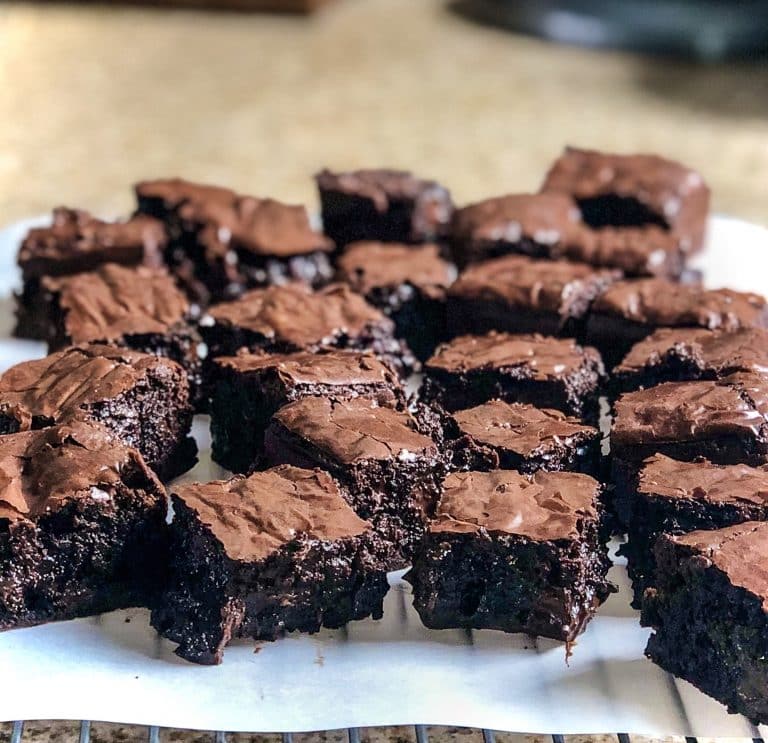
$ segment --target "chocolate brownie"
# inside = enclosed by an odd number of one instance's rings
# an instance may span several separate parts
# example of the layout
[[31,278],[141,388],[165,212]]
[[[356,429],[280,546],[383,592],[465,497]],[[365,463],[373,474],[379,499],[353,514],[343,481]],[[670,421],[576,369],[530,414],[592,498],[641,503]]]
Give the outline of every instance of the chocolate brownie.
[[768,673],[765,660],[768,652],[768,524],[764,522],[747,523],[709,531],[698,531],[678,536],[662,535],[656,545],[655,588],[648,591],[643,600],[642,623],[654,629],[646,649],[646,655],[664,669],[687,681],[727,706],[730,712],[743,714],[756,724],[768,722]]
[[395,338],[394,322],[345,285],[335,284],[313,292],[301,283],[250,291],[237,300],[212,307],[201,321],[201,331],[208,347],[210,357],[235,354],[240,348],[273,353],[286,353],[298,351],[314,351],[331,348],[345,348],[371,351],[403,376],[407,376],[418,364],[406,343]]
[[0,484],[0,630],[86,616],[131,606],[149,606],[165,578],[167,504],[164,489],[136,450],[121,444],[101,428],[79,422],[0,436],[0,470],[3,474]]
[[54,209],[51,226],[31,229],[21,243],[17,259],[21,271],[23,285],[21,293],[16,295],[16,308],[17,322],[14,334],[20,338],[46,339],[48,330],[48,317],[43,311],[40,281],[44,276],[64,276],[93,270],[104,263],[118,263],[131,266],[142,265],[153,267],[162,267],[166,238],[162,223],[146,216],[138,216],[124,222],[104,222],[81,210],[62,208]]
[[595,297],[621,275],[618,271],[596,269],[588,265],[566,261],[535,260],[526,256],[509,255],[471,266],[464,271],[449,289],[447,307],[449,332],[453,335],[466,333],[477,334],[493,330],[522,333],[539,332],[551,335],[576,335],[580,333],[589,308]]
[[543,472],[527,475],[510,470],[453,473],[446,478],[437,513],[415,555],[412,569],[405,577],[413,585],[414,605],[425,625],[433,629],[466,628],[522,632],[572,643],[613,588],[605,577],[610,563],[601,536],[600,485],[589,476],[577,473]]
[[289,631],[317,632],[321,627],[338,628],[353,620],[382,616],[382,600],[388,589],[384,559],[386,547],[369,523],[358,517],[342,497],[337,483],[324,471],[281,466],[246,477],[236,476],[229,480],[178,486],[171,495],[175,517],[171,526],[171,576],[168,590],[152,613],[151,624],[164,636],[180,644],[175,653],[192,662],[218,665],[229,639],[239,637],[273,641]]
[[246,472],[255,464],[263,448],[264,432],[273,414],[283,405],[308,396],[317,396],[343,400],[359,397],[375,400],[378,405],[405,408],[405,394],[396,375],[384,364],[372,355],[364,352],[336,350],[316,353],[304,352],[271,355],[244,353],[230,357],[221,357],[215,360],[212,371],[212,401],[210,408],[213,459],[233,472]]
[[635,606],[638,607],[645,588],[652,584],[654,567],[653,548],[661,533],[680,534],[702,529],[714,529],[752,520],[768,520],[768,466],[756,468],[742,464],[732,465],[719,465],[700,459],[694,462],[683,462],[658,454],[644,461],[631,487],[621,488],[616,494],[616,509],[621,521],[627,526],[628,540],[621,550],[628,560],[628,571],[633,583]]
[[422,399],[450,411],[472,407],[496,398],[509,402],[527,403],[545,408],[554,408],[578,417],[584,417],[592,421],[597,420],[599,387],[604,378],[604,369],[599,355],[594,349],[581,347],[571,338],[562,339],[535,334],[519,335],[492,332],[483,336],[461,336],[439,347],[434,356],[424,364],[424,381],[421,392]]
[[514,469],[527,474],[540,470],[556,471],[571,470],[584,472],[595,476],[599,471],[601,435],[597,428],[585,425],[579,419],[567,416],[559,410],[539,408],[529,404],[509,403],[499,400],[492,400],[479,406],[446,414],[444,432],[453,467],[465,470]]
[[443,237],[447,234],[453,207],[449,191],[434,181],[421,179],[406,171],[379,169],[370,169],[347,172],[332,172],[326,169],[315,175],[319,191],[324,232],[340,247],[352,242],[365,240],[412,243],[430,242]]
[[621,392],[650,387],[665,381],[679,381],[701,379],[718,379],[739,371],[763,373],[768,373],[768,330],[761,328],[744,328],[731,331],[694,328],[662,328],[636,344],[612,373],[612,387]]
[[661,327],[689,327],[731,331],[742,328],[757,327],[768,327],[768,304],[763,296],[726,289],[708,290],[696,285],[675,283],[659,279],[636,279],[618,282],[608,287],[592,304],[586,327],[586,342],[601,350],[607,365],[612,367],[621,361],[633,345]]
[[4,434],[40,428],[77,419],[101,424],[128,446],[135,447],[161,478],[169,479],[191,468],[196,462],[196,444],[189,435],[193,413],[187,377],[183,369],[171,360],[122,348],[100,345],[81,345],[67,348],[41,359],[23,362],[7,370],[0,378],[0,433]]
[[361,398],[340,401],[332,398],[306,397],[283,407],[275,413],[265,433],[265,457],[270,464],[286,463],[302,467],[321,467],[335,476],[346,490],[350,504],[359,516],[369,520],[391,546],[392,554],[389,567],[395,569],[406,565],[434,507],[445,466],[433,439],[421,432],[417,421],[408,412],[380,406],[374,401]]
[[546,177],[541,191],[565,192],[577,201],[583,220],[593,228],[615,227],[636,228],[651,225],[668,231],[677,237],[684,253],[698,252],[703,246],[711,192],[699,173],[679,163],[653,155],[626,155],[608,154],[569,147],[553,165]]
[[333,248],[332,242],[312,229],[305,207],[285,204],[275,200],[239,195],[228,189],[197,184],[178,179],[139,182],[135,187],[139,211],[165,221],[170,239],[166,259],[192,297],[202,305],[237,296],[247,289],[298,280],[317,286],[327,283],[333,274],[328,254]]
[[142,267],[129,268],[114,264],[106,264],[95,271],[66,277],[42,279],[45,311],[49,319],[48,341],[50,350],[57,350],[69,345],[87,343],[104,343],[122,346],[172,359],[181,365],[187,373],[193,398],[198,399],[201,384],[202,366],[200,337],[193,323],[190,302],[177,287],[172,277],[165,270]]
[[455,268],[441,257],[440,248],[434,244],[411,246],[398,243],[358,242],[348,246],[337,262],[337,279],[347,283],[370,303],[394,320],[398,337],[404,338],[417,357],[423,361],[431,355],[438,343],[447,338],[446,321],[446,291],[455,278]]

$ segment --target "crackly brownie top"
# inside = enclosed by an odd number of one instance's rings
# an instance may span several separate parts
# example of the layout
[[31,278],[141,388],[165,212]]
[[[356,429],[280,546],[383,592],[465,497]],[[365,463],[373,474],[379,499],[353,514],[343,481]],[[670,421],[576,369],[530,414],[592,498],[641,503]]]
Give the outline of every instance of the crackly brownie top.
[[172,494],[196,514],[201,523],[208,527],[232,560],[261,561],[302,534],[314,540],[331,541],[358,536],[371,528],[369,523],[359,518],[342,497],[334,480],[324,471],[317,469],[301,469],[287,464],[247,476],[237,476],[228,480],[179,485]]
[[305,348],[342,334],[354,337],[373,325],[391,328],[391,321],[345,285],[332,285],[315,292],[303,285],[291,284],[252,290],[244,294],[237,300],[217,305],[208,310],[212,323],[205,318],[204,322],[240,328],[262,335],[277,342],[288,343],[298,348]]
[[40,430],[11,434],[0,437],[0,519],[15,521],[26,519],[33,521],[55,510],[73,499],[86,498],[109,504],[115,486],[119,484],[125,469],[138,470],[142,476],[142,488],[162,497],[162,487],[135,450],[118,443],[101,428],[83,423],[73,422]]
[[308,397],[285,406],[276,413],[273,419],[292,434],[308,442],[323,454],[342,464],[353,464],[367,460],[412,462],[421,457],[434,457],[437,453],[435,445],[431,438],[418,432],[415,420],[406,412],[378,406],[375,402],[362,398],[345,401],[337,401],[328,398]]
[[701,328],[661,328],[634,346],[614,372],[621,374],[630,374],[678,360],[687,361],[704,370],[711,370],[720,374],[723,370],[768,373],[768,330],[761,328],[743,328],[732,331],[712,331]]
[[603,287],[620,277],[617,271],[596,269],[586,264],[560,260],[538,260],[520,255],[508,255],[470,266],[463,272],[449,290],[449,295],[457,298],[501,302],[515,307],[568,314],[571,306],[591,298]]
[[52,223],[49,227],[33,228],[27,234],[20,247],[18,260],[25,278],[66,274],[93,268],[95,263],[106,261],[144,263],[158,266],[162,264],[162,251],[166,242],[165,232],[162,223],[150,217],[140,215],[123,222],[106,222],[91,216],[88,212],[60,207],[53,211]]
[[129,268],[114,264],[106,264],[93,272],[79,274],[68,277],[43,279],[43,287],[58,294],[58,304],[65,314],[64,323],[66,332],[74,344],[98,340],[116,340],[131,334],[166,333],[170,327],[185,319],[189,310],[189,302],[166,271],[141,266]]
[[339,280],[347,282],[356,292],[365,295],[376,289],[396,289],[404,284],[409,284],[417,288],[425,294],[437,298],[443,297],[453,278],[453,269],[450,263],[441,258],[439,247],[433,244],[415,246],[396,243],[386,243],[371,241],[361,241],[349,245],[337,262]]
[[566,378],[585,366],[592,366],[602,374],[602,363],[598,352],[594,348],[580,346],[571,338],[559,338],[534,334],[512,334],[492,332],[482,336],[460,336],[438,348],[436,352],[425,364],[425,372],[434,371],[451,374],[464,374],[515,368],[524,369],[531,379],[545,380]]
[[735,373],[716,381],[668,382],[650,388],[622,394],[614,405],[615,414],[611,437],[612,443],[626,447],[643,443],[689,441],[732,435],[762,438],[768,433],[768,376],[752,373]]
[[768,467],[752,467],[744,464],[722,465],[703,460],[692,462],[680,462],[659,453],[645,460],[639,473],[638,492],[653,497],[701,501],[709,503],[768,505]]
[[584,425],[577,419],[556,410],[538,408],[531,405],[493,400],[480,406],[452,413],[451,416],[461,434],[468,435],[478,443],[515,452],[524,457],[530,457],[549,450],[556,446],[571,446],[597,436],[596,428]]
[[32,427],[32,418],[39,416],[58,422],[80,412],[83,407],[93,403],[111,399],[134,387],[150,373],[181,376],[181,369],[172,361],[152,355],[110,346],[93,344],[70,347],[40,359],[23,362],[8,369],[0,378],[0,413],[16,418],[22,431]]
[[710,564],[722,571],[733,585],[743,588],[761,599],[764,611],[768,611],[768,555],[768,522],[746,522],[738,525],[712,530],[703,530],[666,538],[673,542],[708,560]]
[[512,470],[497,470],[489,472],[464,472],[451,474],[444,480],[444,488],[435,519],[430,523],[429,530],[433,533],[472,533],[483,529],[493,533],[511,534],[544,541],[579,538],[583,520],[598,518],[596,505],[600,489],[597,481],[586,475],[567,472],[538,472],[532,475],[524,475]]
[[733,330],[742,327],[768,327],[768,309],[765,298],[756,294],[733,291],[728,289],[708,290],[698,286],[681,284],[654,278],[620,281],[607,288],[594,302],[592,308],[593,312],[627,319],[633,322],[661,326],[696,326],[711,329]]
[[134,188],[137,196],[141,199],[152,199],[159,200],[167,211],[181,210],[180,217],[191,218],[196,208],[202,204],[219,203],[224,204],[231,203],[238,195],[229,188],[195,183],[179,178],[168,178],[143,181],[136,184]]

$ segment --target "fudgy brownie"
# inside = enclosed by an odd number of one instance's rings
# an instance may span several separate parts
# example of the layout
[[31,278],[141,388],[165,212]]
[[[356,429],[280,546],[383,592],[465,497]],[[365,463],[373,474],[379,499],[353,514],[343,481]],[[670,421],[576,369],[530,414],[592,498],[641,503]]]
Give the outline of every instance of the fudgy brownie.
[[275,353],[340,348],[372,351],[405,378],[418,364],[406,343],[394,337],[394,323],[344,284],[332,285],[314,292],[299,283],[253,290],[236,300],[214,306],[201,321],[201,331],[208,347],[210,357],[235,354],[240,348]]
[[172,277],[165,270],[142,267],[130,268],[114,264],[106,264],[94,271],[61,278],[46,277],[42,281],[44,305],[42,309],[48,317],[48,340],[50,350],[57,350],[69,345],[87,343],[105,343],[118,345],[172,359],[181,365],[187,373],[193,399],[197,401],[201,385],[202,366],[200,337],[194,325],[189,301],[177,287]]
[[275,413],[265,434],[265,456],[270,464],[286,463],[302,467],[322,467],[336,477],[345,489],[351,505],[360,517],[370,520],[379,534],[390,544],[392,552],[389,568],[394,569],[408,564],[413,548],[423,533],[426,520],[433,512],[445,466],[433,439],[421,432],[417,421],[408,412],[380,406],[374,401],[361,398],[339,401],[332,398],[308,397],[283,407]]
[[579,335],[591,303],[599,293],[620,277],[620,273],[612,270],[598,270],[586,264],[563,261],[537,260],[522,255],[509,255],[471,266],[461,273],[458,279],[449,289],[447,307],[449,332],[454,335],[466,333],[476,334],[494,330],[520,333],[539,332],[551,335]]
[[51,226],[31,229],[21,243],[17,259],[21,271],[23,285],[21,293],[16,295],[16,308],[17,322],[14,334],[18,337],[46,340],[48,330],[48,318],[44,311],[40,282],[44,276],[64,276],[93,270],[104,263],[117,263],[128,265],[162,266],[166,238],[162,223],[145,216],[138,216],[124,222],[104,222],[81,210],[62,208],[54,209]]
[[699,251],[703,246],[711,192],[699,173],[676,162],[653,155],[616,155],[569,147],[553,165],[546,177],[541,191],[565,192],[577,201],[583,220],[593,228],[613,227],[632,228],[655,226],[673,233],[679,240],[682,250],[687,253]]
[[369,169],[347,172],[332,172],[326,169],[315,175],[319,191],[324,232],[340,247],[355,241],[367,240],[412,243],[430,242],[444,237],[447,233],[453,208],[449,192],[435,181],[419,179],[407,171],[381,169]]
[[472,407],[496,398],[509,402],[522,402],[545,408],[552,408],[593,421],[597,419],[599,387],[604,378],[604,369],[598,352],[591,348],[583,348],[570,338],[563,339],[538,335],[515,335],[493,332],[483,336],[461,336],[439,347],[434,356],[424,364],[424,381],[421,392],[422,399],[450,411]]
[[762,296],[725,289],[707,290],[697,285],[681,284],[658,279],[637,279],[618,282],[608,287],[592,304],[586,327],[586,342],[599,348],[608,367],[613,367],[627,354],[633,345],[661,327],[687,327],[729,330],[751,327],[768,327],[768,304]]
[[236,297],[246,289],[298,280],[317,286],[328,282],[333,273],[328,254],[333,248],[331,241],[312,229],[305,207],[284,204],[275,200],[239,195],[228,189],[197,184],[178,179],[139,182],[135,187],[140,211],[165,221],[170,239],[167,261],[191,296],[201,304]]
[[171,360],[122,348],[94,344],[70,347],[41,359],[23,362],[7,370],[0,378],[0,434],[36,429],[76,419],[100,423],[127,445],[136,448],[161,478],[170,479],[191,468],[196,460],[196,444],[189,435],[193,412],[187,378],[183,368]]
[[768,372],[768,330],[761,328],[744,328],[731,331],[713,331],[697,328],[662,328],[636,344],[612,373],[612,387],[620,392],[650,387],[666,381],[679,381],[699,379],[717,379],[739,371],[763,373]]
[[405,577],[413,585],[414,605],[425,625],[433,629],[466,628],[520,632],[572,642],[613,589],[605,577],[610,563],[601,536],[600,484],[583,473],[543,472],[527,475],[510,470],[453,473],[446,478],[438,510],[414,556],[413,568]]
[[164,636],[180,644],[175,653],[190,661],[206,664],[220,664],[225,645],[235,637],[274,640],[290,631],[316,632],[323,626],[336,629],[353,620],[382,616],[382,600],[388,589],[384,559],[386,547],[369,523],[359,518],[343,499],[335,482],[326,472],[281,466],[246,477],[236,476],[230,480],[177,486],[172,495],[174,518],[171,527],[171,576],[167,591],[152,613],[152,625]]
[[149,606],[165,578],[167,501],[163,487],[135,449],[124,446],[99,427],[77,422],[38,430],[0,436],[0,469],[3,474],[0,484],[0,630],[96,614],[130,606]]
[[455,268],[441,257],[440,248],[434,244],[414,246],[397,243],[359,242],[348,246],[337,262],[337,279],[347,283],[370,303],[394,320],[398,337],[404,338],[417,357],[422,361],[429,357],[439,343],[447,338],[446,321],[446,291],[455,278]]
[[684,679],[727,706],[730,712],[743,714],[756,724],[768,722],[768,674],[765,659],[768,654],[768,573],[765,568],[768,563],[768,522],[749,522],[716,530],[698,531],[679,536],[663,535],[658,539],[655,552],[656,562],[655,587],[647,592],[643,600],[642,623],[654,629],[646,649],[646,655],[666,670]]
[[702,459],[692,462],[683,462],[658,454],[644,461],[631,487],[622,487],[616,493],[616,510],[628,533],[628,542],[620,549],[628,560],[628,571],[633,583],[635,604],[638,608],[645,588],[652,584],[654,567],[653,546],[661,533],[679,534],[701,529],[714,529],[752,520],[768,520],[768,467],[753,468],[743,464],[733,465],[717,465]]
[[599,473],[601,435],[598,429],[584,424],[579,419],[567,416],[561,411],[536,407],[532,405],[492,400],[479,406],[446,414],[444,432],[453,467],[466,470],[514,469],[524,473],[531,473],[540,470],[558,471],[569,470],[581,471],[594,476]]
[[212,365],[212,400],[210,408],[213,459],[234,472],[246,472],[255,464],[263,448],[264,432],[273,414],[283,405],[308,396],[328,397],[339,400],[363,397],[374,400],[381,406],[405,408],[405,394],[396,375],[373,355],[364,352],[337,350],[317,353],[303,352],[270,355],[245,353],[230,357],[219,357]]

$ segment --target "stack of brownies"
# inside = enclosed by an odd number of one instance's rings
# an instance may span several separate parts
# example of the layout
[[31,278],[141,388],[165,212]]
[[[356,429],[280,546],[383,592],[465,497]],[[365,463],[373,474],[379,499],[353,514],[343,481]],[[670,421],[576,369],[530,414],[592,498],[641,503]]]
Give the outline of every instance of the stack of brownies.
[[[51,355],[13,367],[0,378],[0,630],[138,605],[152,609],[152,624],[189,661],[218,663],[230,638],[274,639],[291,630],[311,632],[381,615],[388,571],[407,567],[416,609],[427,627],[493,629],[556,638],[570,646],[612,590],[606,544],[612,533],[627,533],[624,551],[643,623],[654,627],[648,657],[754,720],[768,721],[768,305],[763,296],[704,287],[687,260],[703,247],[710,192],[698,173],[661,157],[567,149],[551,168],[539,193],[505,195],[456,209],[445,187],[397,170],[318,173],[323,233],[314,228],[305,208],[176,179],[139,182],[135,215],[109,224],[81,211],[57,208],[50,227],[31,230],[20,247],[17,336],[47,340]],[[173,518],[168,525],[165,485],[195,463],[192,416],[210,414],[213,459],[235,474],[228,480],[169,486]],[[612,415],[609,457],[601,449],[601,398]]]

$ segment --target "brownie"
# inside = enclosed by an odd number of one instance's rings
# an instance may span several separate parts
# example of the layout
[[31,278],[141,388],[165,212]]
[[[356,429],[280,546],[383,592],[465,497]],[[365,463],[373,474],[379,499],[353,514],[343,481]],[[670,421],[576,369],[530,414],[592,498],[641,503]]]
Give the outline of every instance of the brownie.
[[768,673],[765,660],[768,653],[768,528],[766,522],[749,522],[712,531],[697,531],[678,536],[662,535],[656,545],[655,589],[649,590],[643,600],[642,623],[654,629],[646,649],[646,655],[665,670],[691,683],[702,691],[726,705],[730,712],[743,714],[755,724],[768,722]]
[[593,421],[597,420],[599,387],[604,378],[604,369],[599,355],[593,348],[583,348],[570,338],[562,339],[535,334],[517,335],[492,332],[483,336],[461,336],[439,347],[434,356],[425,363],[421,399],[450,411],[473,407],[496,398],[508,402],[519,402],[557,410]]
[[612,387],[621,392],[650,387],[666,381],[679,381],[701,379],[718,379],[740,371],[747,372],[768,373],[768,330],[761,328],[743,328],[732,331],[720,330],[713,331],[701,328],[661,328],[634,346],[612,373]]
[[255,465],[263,449],[264,432],[273,414],[283,405],[308,396],[327,397],[340,400],[362,397],[374,400],[381,406],[405,408],[405,394],[396,375],[372,354],[356,351],[333,350],[319,353],[301,352],[274,355],[245,353],[230,357],[220,357],[213,363],[212,380],[213,393],[210,408],[213,459],[231,471],[245,472]]
[[430,242],[444,237],[447,233],[453,208],[449,192],[435,181],[416,178],[411,172],[383,169],[368,169],[348,172],[333,172],[325,169],[315,176],[319,191],[324,232],[340,247],[352,242],[364,240],[410,243]]
[[679,163],[654,155],[628,155],[608,154],[568,147],[551,168],[542,187],[542,191],[564,192],[576,200],[584,221],[593,228],[615,227],[632,228],[656,226],[675,235],[684,253],[695,253],[703,248],[710,197],[709,189],[699,173]]
[[224,648],[232,637],[273,641],[289,631],[317,632],[321,627],[338,628],[350,621],[367,617],[382,618],[382,600],[388,589],[384,559],[386,547],[369,523],[359,518],[342,497],[337,483],[324,471],[281,466],[246,477],[238,476],[228,480],[177,486],[172,495],[174,518],[171,527],[171,575],[167,591],[152,613],[151,623],[162,635],[180,644],[175,652],[186,660],[206,664],[220,664]]
[[344,400],[316,397],[306,397],[283,407],[274,414],[265,434],[265,460],[271,464],[287,463],[302,467],[320,467],[329,471],[344,487],[350,504],[361,518],[368,519],[391,547],[390,570],[407,565],[415,545],[423,533],[426,519],[432,514],[445,466],[433,439],[421,432],[417,420],[405,411],[380,406],[374,401],[362,398]]
[[477,334],[493,330],[519,333],[539,332],[551,335],[580,335],[589,307],[597,295],[621,276],[616,270],[598,270],[586,264],[565,261],[538,260],[519,255],[509,255],[471,266],[461,273],[458,279],[449,289],[447,308],[449,332],[453,335],[468,333]]
[[0,588],[0,630],[91,615],[131,606],[149,606],[165,578],[167,501],[163,487],[135,449],[118,442],[101,428],[76,421],[42,430],[22,432],[0,436]]
[[570,195],[554,192],[536,194],[514,194],[487,199],[455,211],[452,222],[451,241],[455,260],[460,267],[509,254],[523,254],[538,258],[567,259],[597,266],[620,269],[627,276],[660,276],[679,279],[684,269],[684,255],[676,236],[657,226],[592,229],[581,221],[579,209]]
[[628,559],[628,571],[633,583],[635,605],[638,609],[645,588],[652,584],[654,568],[653,547],[661,533],[680,534],[702,529],[713,529],[753,520],[768,520],[768,466],[756,468],[744,464],[718,465],[702,459],[692,462],[683,462],[658,454],[645,460],[630,487],[623,488],[616,493],[616,510],[628,533],[628,541],[620,550]]
[[539,472],[529,476],[508,469],[489,472],[459,472],[447,476],[437,512],[414,556],[413,568],[405,577],[413,586],[414,605],[426,627],[434,629],[465,628],[522,632],[572,643],[613,588],[605,578],[610,564],[601,536],[600,485],[590,477],[581,473]]
[[191,468],[196,462],[196,445],[190,435],[193,411],[187,377],[182,367],[171,360],[122,348],[95,344],[70,347],[41,359],[23,362],[7,370],[0,378],[0,434],[7,434],[78,420],[101,424],[126,445],[136,448],[161,478],[169,479]]
[[177,287],[173,279],[165,270],[142,267],[129,268],[115,264],[105,264],[94,271],[66,277],[43,279],[44,301],[39,309],[48,317],[48,339],[50,351],[57,350],[69,345],[87,343],[107,343],[169,358],[181,365],[187,373],[193,398],[197,402],[201,385],[202,368],[200,335],[194,325],[190,302]]
[[348,246],[337,262],[337,279],[347,283],[370,303],[395,321],[397,337],[404,338],[417,357],[423,361],[431,355],[437,345],[447,338],[446,321],[446,291],[455,278],[455,268],[442,258],[439,246],[432,244],[414,246],[397,243],[359,242]]
[[333,248],[332,242],[312,229],[306,207],[285,204],[273,199],[239,195],[229,189],[192,183],[178,178],[141,182],[135,186],[139,211],[163,220],[169,235],[167,261],[193,299],[202,305],[237,296],[247,289],[298,280],[317,286],[328,282],[333,273],[328,254]]
[[347,348],[357,350],[370,350],[405,378],[418,363],[406,343],[395,338],[394,322],[345,285],[334,284],[314,292],[299,283],[253,290],[236,300],[214,306],[201,321],[201,331],[208,347],[210,357],[235,354],[241,348],[272,353],[288,353],[298,351],[314,351],[331,348]]
[[524,473],[532,473],[538,470],[557,471],[580,471],[594,476],[599,472],[601,435],[597,428],[585,425],[579,419],[567,416],[559,410],[539,408],[529,404],[509,403],[499,400],[492,400],[479,406],[446,414],[444,432],[453,468],[467,470],[514,469]]
[[22,292],[16,295],[16,310],[17,322],[14,333],[17,337],[45,340],[47,336],[47,317],[39,312],[42,302],[40,281],[45,276],[64,276],[93,270],[104,263],[117,263],[130,266],[145,265],[152,267],[162,266],[166,238],[162,223],[145,216],[138,216],[123,222],[105,222],[92,216],[88,212],[60,207],[54,210],[50,227],[32,228],[22,241],[17,258],[23,281]]
[[688,327],[730,331],[750,327],[768,327],[768,304],[763,296],[726,289],[708,290],[698,285],[684,284],[649,278],[621,281],[609,286],[592,304],[586,327],[586,342],[600,349],[608,366],[612,367],[621,361],[633,345],[661,327]]

